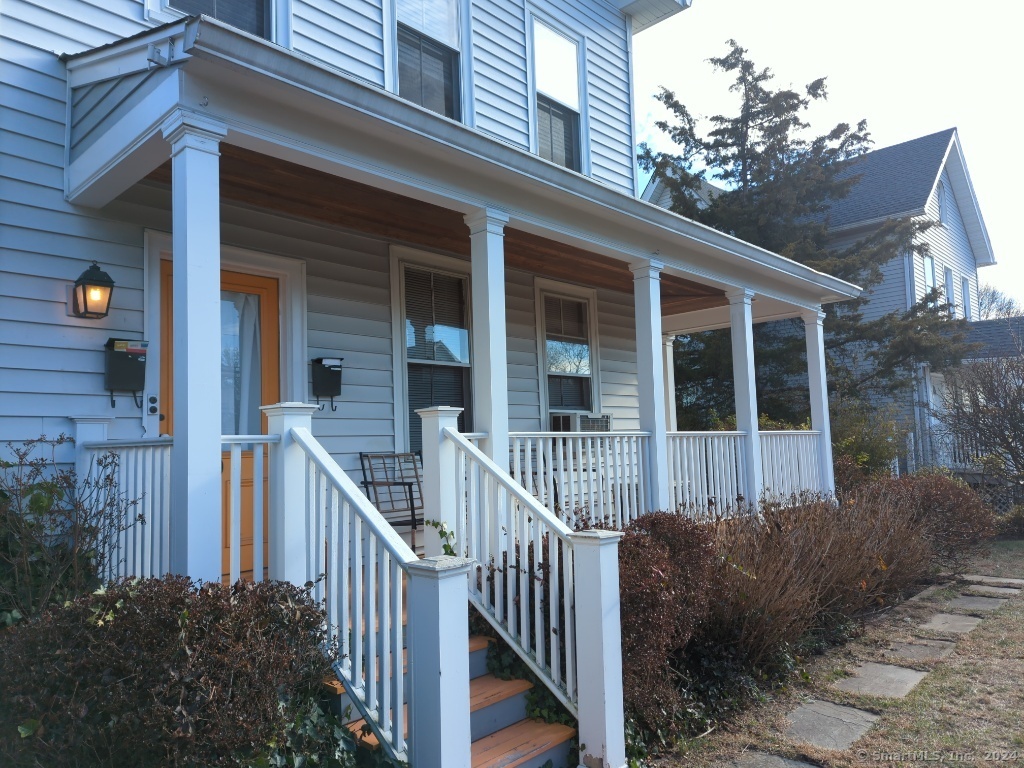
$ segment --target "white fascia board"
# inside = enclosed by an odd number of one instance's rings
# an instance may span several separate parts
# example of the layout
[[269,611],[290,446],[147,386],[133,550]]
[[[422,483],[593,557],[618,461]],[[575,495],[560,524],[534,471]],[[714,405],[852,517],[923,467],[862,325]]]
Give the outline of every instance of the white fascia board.
[[612,0],[612,4],[621,12],[631,17],[634,34],[661,22],[690,7],[693,0]]
[[[727,305],[662,317],[663,335],[680,335],[730,327],[730,307]],[[762,323],[800,317],[805,311],[818,309],[816,307],[790,304],[780,301],[755,297],[751,306],[753,323]]]
[[996,261],[989,236],[958,139],[955,132],[944,165],[948,172],[953,189],[954,198],[960,211],[972,250],[978,267],[994,265]]

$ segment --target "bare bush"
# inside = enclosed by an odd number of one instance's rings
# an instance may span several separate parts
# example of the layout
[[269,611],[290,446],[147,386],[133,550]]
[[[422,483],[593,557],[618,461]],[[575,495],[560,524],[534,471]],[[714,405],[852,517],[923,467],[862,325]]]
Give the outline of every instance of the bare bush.
[[60,603],[96,589],[111,564],[109,542],[133,525],[146,523],[136,512],[137,500],[128,500],[117,488],[118,457],[113,452],[98,457],[90,477],[78,478],[74,470],[57,463],[56,450],[74,441],[64,434],[55,439],[40,438],[17,444],[6,443],[11,460],[0,460],[0,625],[8,625],[36,614],[51,603]]

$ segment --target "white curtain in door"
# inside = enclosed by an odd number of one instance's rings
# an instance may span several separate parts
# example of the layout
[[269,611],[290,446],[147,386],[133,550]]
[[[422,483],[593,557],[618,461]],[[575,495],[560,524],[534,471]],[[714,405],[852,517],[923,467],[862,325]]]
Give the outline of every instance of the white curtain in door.
[[262,402],[261,381],[261,365],[260,314],[259,295],[222,291],[222,434],[257,434],[261,432],[260,406]]

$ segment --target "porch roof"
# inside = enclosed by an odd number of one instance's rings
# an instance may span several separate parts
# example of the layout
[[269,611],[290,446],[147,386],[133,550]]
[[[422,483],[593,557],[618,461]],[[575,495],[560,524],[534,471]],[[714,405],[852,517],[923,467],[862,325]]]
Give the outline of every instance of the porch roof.
[[160,131],[162,123],[177,111],[189,112],[227,126],[224,143],[461,213],[496,207],[509,215],[509,228],[628,264],[656,258],[665,263],[665,272],[719,291],[747,288],[765,299],[766,312],[779,317],[782,304],[798,309],[858,296],[859,288],[640,200],[408,102],[322,64],[204,16],[177,21],[103,47],[66,57],[69,94],[67,196],[72,202],[100,208],[166,162],[170,150]]

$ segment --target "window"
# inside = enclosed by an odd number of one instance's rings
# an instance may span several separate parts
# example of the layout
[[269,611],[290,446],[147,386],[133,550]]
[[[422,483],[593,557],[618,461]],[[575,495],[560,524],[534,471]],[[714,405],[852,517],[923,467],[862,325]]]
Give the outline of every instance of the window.
[[269,2],[265,0],[169,0],[168,5],[172,8],[186,14],[192,15],[205,14],[244,31],[269,40]]
[[549,411],[593,412],[593,355],[588,301],[576,298],[548,295],[543,295],[543,348],[546,370],[548,405]]
[[930,256],[924,256],[924,286],[926,294],[932,291],[936,286],[936,279],[934,258]]
[[944,273],[944,296],[946,304],[949,306],[949,310],[955,317],[955,306],[954,283],[952,268],[945,268]]
[[397,37],[398,89],[401,97],[435,112],[456,120],[460,119],[459,45],[459,21],[456,0],[397,0],[398,23]]
[[[404,266],[404,313],[405,347],[409,417],[409,445],[412,452],[422,449],[422,421],[415,410],[435,406],[468,407],[470,362],[468,319],[465,278],[410,266]],[[459,417],[459,429],[465,431],[466,410]]]
[[938,210],[938,220],[940,224],[946,224],[948,220],[948,204],[946,186],[941,180],[936,187],[936,194]]
[[537,151],[541,157],[576,171],[582,168],[581,156],[579,47],[577,43],[535,19],[533,23],[533,57],[536,98],[535,107],[537,126]]
[[968,277],[964,276],[961,279],[961,300],[964,317],[968,320],[973,320],[970,290],[970,282]]

